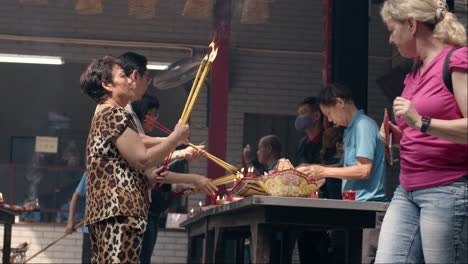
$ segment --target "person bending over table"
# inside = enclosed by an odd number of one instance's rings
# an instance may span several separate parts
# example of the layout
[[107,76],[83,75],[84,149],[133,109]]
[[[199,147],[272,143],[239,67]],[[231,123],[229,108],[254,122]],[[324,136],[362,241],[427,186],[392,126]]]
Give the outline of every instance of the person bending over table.
[[[341,162],[342,167],[327,167],[319,165],[307,165],[297,169],[312,178],[317,179],[328,177],[342,179],[342,191],[353,190],[356,194],[356,200],[361,201],[386,201],[385,186],[385,165],[384,146],[379,137],[379,128],[373,119],[364,114],[364,110],[358,110],[352,98],[351,92],[346,86],[338,84],[327,84],[320,92],[319,100],[321,110],[328,120],[338,126],[342,126],[346,127],[344,134],[344,149],[343,158]],[[383,216],[378,213],[376,221],[376,229],[366,229],[363,233],[363,263],[371,263],[374,259],[377,245],[380,226]]]

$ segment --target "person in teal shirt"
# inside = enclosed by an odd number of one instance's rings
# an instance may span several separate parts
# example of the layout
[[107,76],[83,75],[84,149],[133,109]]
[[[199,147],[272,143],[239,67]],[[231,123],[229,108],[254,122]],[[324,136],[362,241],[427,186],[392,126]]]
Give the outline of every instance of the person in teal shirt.
[[[351,91],[345,86],[338,84],[328,84],[320,93],[320,107],[324,115],[337,126],[342,126],[346,127],[344,134],[344,152],[343,157],[340,163],[343,167],[328,167],[317,165],[304,166],[298,169],[310,177],[316,179],[328,177],[342,179],[342,191],[349,190],[356,192],[356,200],[361,201],[387,201],[385,191],[386,171],[384,146],[379,137],[379,128],[374,120],[364,114],[363,110],[358,110],[352,98]],[[362,262],[367,264],[374,261],[381,223],[383,218],[383,214],[377,214],[376,225],[376,229],[364,230],[363,237],[363,255]]]

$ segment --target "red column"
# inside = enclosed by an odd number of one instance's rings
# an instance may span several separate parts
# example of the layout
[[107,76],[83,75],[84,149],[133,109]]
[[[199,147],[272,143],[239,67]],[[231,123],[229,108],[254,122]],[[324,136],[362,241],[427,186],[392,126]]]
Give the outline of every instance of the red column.
[[323,48],[323,52],[322,81],[324,85],[332,81],[332,61],[331,63],[332,55],[332,40],[333,42],[332,35],[332,4],[333,0],[322,0],[323,14],[323,44],[324,42]]
[[[210,118],[208,134],[208,151],[214,155],[224,160],[226,158],[227,138],[227,126],[228,122],[227,117],[228,106],[229,62],[230,38],[231,0],[216,1],[214,9],[214,20],[215,42],[218,49],[217,56],[212,66],[211,72],[210,109],[209,118]],[[207,176],[212,179],[225,175],[225,170],[215,163],[208,161]],[[225,192],[224,186],[219,190],[218,195],[222,196]],[[206,204],[210,204],[212,198],[207,195]]]

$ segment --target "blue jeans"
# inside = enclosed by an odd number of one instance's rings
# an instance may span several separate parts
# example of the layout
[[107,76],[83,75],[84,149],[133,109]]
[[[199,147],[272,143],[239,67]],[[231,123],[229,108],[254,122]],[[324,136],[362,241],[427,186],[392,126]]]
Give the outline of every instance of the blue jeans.
[[375,263],[431,263],[468,263],[467,255],[468,195],[468,182],[466,176],[458,181],[450,184],[411,191],[407,191],[398,185],[384,219],[380,235]]

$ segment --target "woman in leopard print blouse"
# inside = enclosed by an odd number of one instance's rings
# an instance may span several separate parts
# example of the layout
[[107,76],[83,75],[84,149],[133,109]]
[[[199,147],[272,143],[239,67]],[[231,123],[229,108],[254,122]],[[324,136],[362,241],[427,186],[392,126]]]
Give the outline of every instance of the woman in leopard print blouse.
[[[178,124],[174,127],[174,132],[161,143],[147,149],[141,140],[132,117],[124,108],[134,95],[134,81],[126,76],[120,65],[120,61],[110,56],[106,56],[92,62],[81,76],[81,89],[99,104],[92,120],[87,142],[86,152],[87,158],[87,198],[85,223],[89,228],[91,241],[92,263],[137,263],[146,226],[146,221],[149,203],[147,190],[152,186],[152,179],[148,179],[143,172],[155,164],[159,163],[179,145],[187,140],[189,133],[188,125]],[[195,183],[201,179],[190,179]]]

